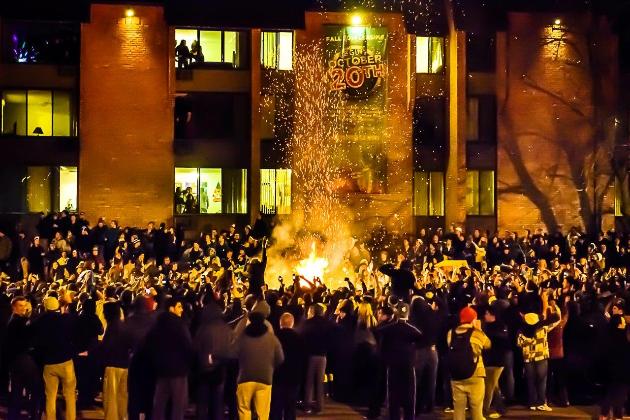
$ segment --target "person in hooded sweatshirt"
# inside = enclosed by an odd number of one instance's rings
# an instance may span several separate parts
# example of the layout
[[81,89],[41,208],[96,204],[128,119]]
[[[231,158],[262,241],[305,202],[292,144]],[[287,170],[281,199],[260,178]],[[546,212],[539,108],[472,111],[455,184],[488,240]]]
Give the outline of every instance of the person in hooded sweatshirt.
[[242,334],[237,340],[237,353],[239,364],[237,395],[238,411],[240,420],[250,420],[252,416],[252,401],[258,419],[263,420],[269,419],[274,369],[284,361],[284,354],[280,342],[265,323],[264,315],[258,312],[251,312],[248,317],[249,323]]
[[208,295],[201,316],[201,321],[193,340],[193,345],[196,356],[198,373],[197,382],[197,418],[201,420],[210,419],[219,420],[224,418],[224,388],[228,361],[235,357],[234,344],[234,332],[225,321],[219,308],[215,302],[210,299],[212,295]]
[[149,351],[153,372],[157,378],[153,400],[152,420],[166,420],[166,410],[169,400],[171,404],[171,420],[183,420],[188,401],[188,376],[193,355],[192,340],[188,327],[182,318],[184,310],[181,299],[172,296],[166,303],[167,311],[160,314],[154,326],[147,336],[145,344]]

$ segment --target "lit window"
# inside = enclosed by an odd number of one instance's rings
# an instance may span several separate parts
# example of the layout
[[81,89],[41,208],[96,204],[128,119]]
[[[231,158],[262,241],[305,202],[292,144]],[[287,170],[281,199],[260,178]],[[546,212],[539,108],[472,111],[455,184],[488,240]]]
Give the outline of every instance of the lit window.
[[38,90],[2,91],[2,134],[21,136],[75,136],[75,122],[72,96],[70,92],[62,91]]
[[211,214],[230,213],[243,214],[247,213],[247,169],[195,168],[175,168],[175,194],[174,198],[175,212],[179,214]]
[[467,191],[466,195],[467,213],[469,215],[486,216],[495,214],[495,176],[494,171],[477,171],[471,170],[467,172]]
[[438,37],[424,37],[418,36],[416,39],[416,73],[441,73],[443,69],[444,59],[444,38]]
[[261,36],[261,62],[264,68],[271,68],[279,70],[293,70],[293,32],[263,32]]
[[76,211],[77,209],[78,171],[76,167],[63,166],[59,168],[59,209],[62,210],[64,209],[72,211]]
[[630,173],[628,173],[623,180],[619,176],[615,176],[614,188],[615,192],[615,199],[614,206],[615,216],[619,217],[629,215],[628,210],[630,202],[630,190],[629,186],[630,178]]
[[219,64],[224,63],[236,68],[240,67],[239,52],[242,47],[240,44],[243,40],[243,33],[234,31],[208,30],[192,29],[175,29],[175,36],[177,45],[175,50],[176,56],[176,62],[179,68],[185,68],[191,65],[197,65],[205,63]]
[[261,169],[261,184],[260,211],[264,214],[291,214],[291,169]]
[[415,216],[444,216],[444,174],[441,172],[414,172],[414,203],[413,208]]

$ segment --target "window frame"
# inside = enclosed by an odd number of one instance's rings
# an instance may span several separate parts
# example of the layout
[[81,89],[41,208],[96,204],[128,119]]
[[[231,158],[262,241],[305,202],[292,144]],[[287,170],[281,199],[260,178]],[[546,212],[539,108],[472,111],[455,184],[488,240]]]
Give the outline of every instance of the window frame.
[[[3,131],[3,120],[0,127],[0,137],[14,137],[25,138],[29,137],[56,138],[76,138],[78,135],[78,123],[79,119],[77,106],[78,102],[74,90],[68,89],[40,88],[33,88],[8,87],[4,88],[0,88],[0,99],[4,96],[5,92],[19,92],[24,93],[25,101],[24,105],[25,109],[24,113],[25,119],[25,134],[16,134]],[[29,131],[29,91],[33,91],[50,92],[51,102],[51,111],[50,115],[51,123],[51,134],[36,135]],[[54,135],[55,129],[55,96],[61,93],[68,94],[70,109],[69,116],[70,122],[69,131],[69,135]],[[0,119],[3,119],[4,113],[0,105]]]
[[[445,56],[446,38],[442,36],[422,36],[416,35],[416,61],[415,70],[416,74],[444,74],[445,70]],[[433,43],[433,39],[439,39],[441,46],[441,67],[437,70],[432,69]],[[422,39],[428,39],[427,56],[426,58],[427,62],[427,67],[426,71],[420,69],[419,40]]]
[[[192,167],[176,166],[174,169],[174,176],[173,195],[175,191],[177,182],[177,169],[190,170],[194,170],[196,173],[196,186],[195,190],[196,206],[195,212],[187,213],[188,212],[178,213],[177,210],[177,206],[174,199],[173,202],[173,214],[176,216],[197,216],[220,215],[232,215],[247,214],[249,209],[250,202],[247,189],[249,180],[247,174],[249,169],[245,168],[226,168]],[[202,170],[220,170],[221,186],[221,212],[201,212],[200,204],[201,182],[201,174]],[[227,207],[225,199],[224,186],[226,183],[226,174],[230,171],[241,171],[242,177],[241,179],[245,186],[244,191],[242,194],[245,199],[244,211],[240,212],[229,212],[225,211]]]
[[[495,217],[497,213],[497,200],[496,187],[497,181],[496,174],[496,170],[492,169],[467,169],[466,184],[466,215],[474,217]],[[482,195],[482,186],[481,181],[482,172],[486,174],[491,173],[493,178],[492,187],[492,213],[482,213],[482,209],[484,206],[481,199]],[[477,184],[477,189],[469,190],[468,183],[468,179],[471,174],[476,174]],[[470,191],[476,199],[477,204],[474,212],[470,212],[469,199],[468,191]]]
[[[199,44],[204,47],[201,43],[201,32],[220,32],[221,36],[221,62],[213,61],[205,61],[201,63],[195,63],[195,67],[207,67],[228,65],[234,69],[244,69],[245,65],[239,62],[240,55],[241,53],[240,38],[244,31],[233,29],[205,28],[206,27],[175,27],[174,31],[176,44],[177,46],[177,30],[193,30],[197,32],[196,39]],[[225,40],[225,32],[232,32],[236,34],[236,62],[226,61],[225,52],[226,43]],[[207,57],[205,50],[204,52],[204,58]],[[177,63],[175,63],[175,67],[177,68]]]
[[[270,215],[287,215],[292,213],[293,195],[293,171],[289,168],[260,168],[260,183],[261,181],[260,190],[260,199],[259,210],[261,214]],[[278,180],[278,171],[282,171],[288,174],[289,179],[288,186],[289,184],[288,204],[288,212],[282,211],[278,211],[280,207],[278,197],[279,197]],[[263,179],[264,181],[263,171],[270,171],[273,175],[273,196],[274,204],[271,208],[266,206],[263,208],[264,203],[263,196],[265,190],[263,187]],[[283,210],[287,206],[282,206]],[[286,187],[287,183],[284,184]]]
[[[445,217],[445,200],[446,194],[445,175],[445,171],[414,171],[413,182],[413,206],[412,211],[414,216],[429,217]],[[422,198],[426,201],[426,215],[423,211],[419,211],[416,205],[417,197],[417,189],[416,187],[418,180],[417,178],[419,174],[427,174],[426,183],[427,181],[426,196]],[[442,190],[441,197],[441,205],[440,203],[441,212],[435,212],[436,207],[434,203],[432,191],[433,185],[433,177],[440,174]]]
[[[295,49],[295,31],[271,30],[261,31],[261,50],[260,64],[263,69],[282,71],[293,71],[293,61]],[[291,34],[291,69],[280,68],[280,56],[281,34]],[[266,46],[265,39],[265,34],[274,34],[275,41],[273,46],[274,52],[274,61],[273,65],[267,65],[265,62],[266,55],[265,46]]]

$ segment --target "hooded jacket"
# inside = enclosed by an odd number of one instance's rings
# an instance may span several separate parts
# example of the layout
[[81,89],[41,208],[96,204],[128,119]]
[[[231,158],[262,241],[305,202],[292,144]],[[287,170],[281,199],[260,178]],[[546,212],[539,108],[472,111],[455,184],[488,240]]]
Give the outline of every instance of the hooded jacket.
[[211,371],[223,364],[226,360],[235,358],[234,339],[234,332],[223,319],[222,314],[216,304],[210,304],[204,307],[201,316],[201,323],[198,328],[193,341],[193,347],[196,355],[197,367],[202,371]]
[[153,371],[159,379],[165,377],[169,378],[187,376],[189,372],[193,354],[192,341],[190,333],[187,326],[183,320],[176,315],[169,312],[160,314],[154,326],[148,334],[145,345],[149,353]]
[[238,383],[253,382],[271,385],[273,378],[274,369],[280,365],[284,360],[284,355],[281,344],[276,336],[271,332],[269,327],[264,322],[262,315],[256,314],[259,316],[250,316],[251,323],[245,328],[244,333],[237,339],[237,350],[239,365]]

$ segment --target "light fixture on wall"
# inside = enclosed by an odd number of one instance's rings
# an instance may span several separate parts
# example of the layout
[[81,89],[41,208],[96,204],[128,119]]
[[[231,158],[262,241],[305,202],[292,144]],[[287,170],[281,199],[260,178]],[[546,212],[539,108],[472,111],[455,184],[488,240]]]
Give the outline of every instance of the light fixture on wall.
[[125,10],[125,24],[128,25],[140,25],[140,18],[135,15],[135,10],[131,8],[129,8]]
[[40,128],[39,126],[34,129],[33,134],[37,135],[38,136],[43,135],[44,133],[41,127]]
[[558,31],[562,29],[562,21],[560,18],[556,18],[553,23],[552,28],[553,31]]
[[129,18],[135,16],[135,11],[133,9],[129,8],[125,10],[125,16]]
[[363,23],[363,19],[361,15],[359,14],[353,14],[351,18],[351,22],[352,26],[359,26]]

